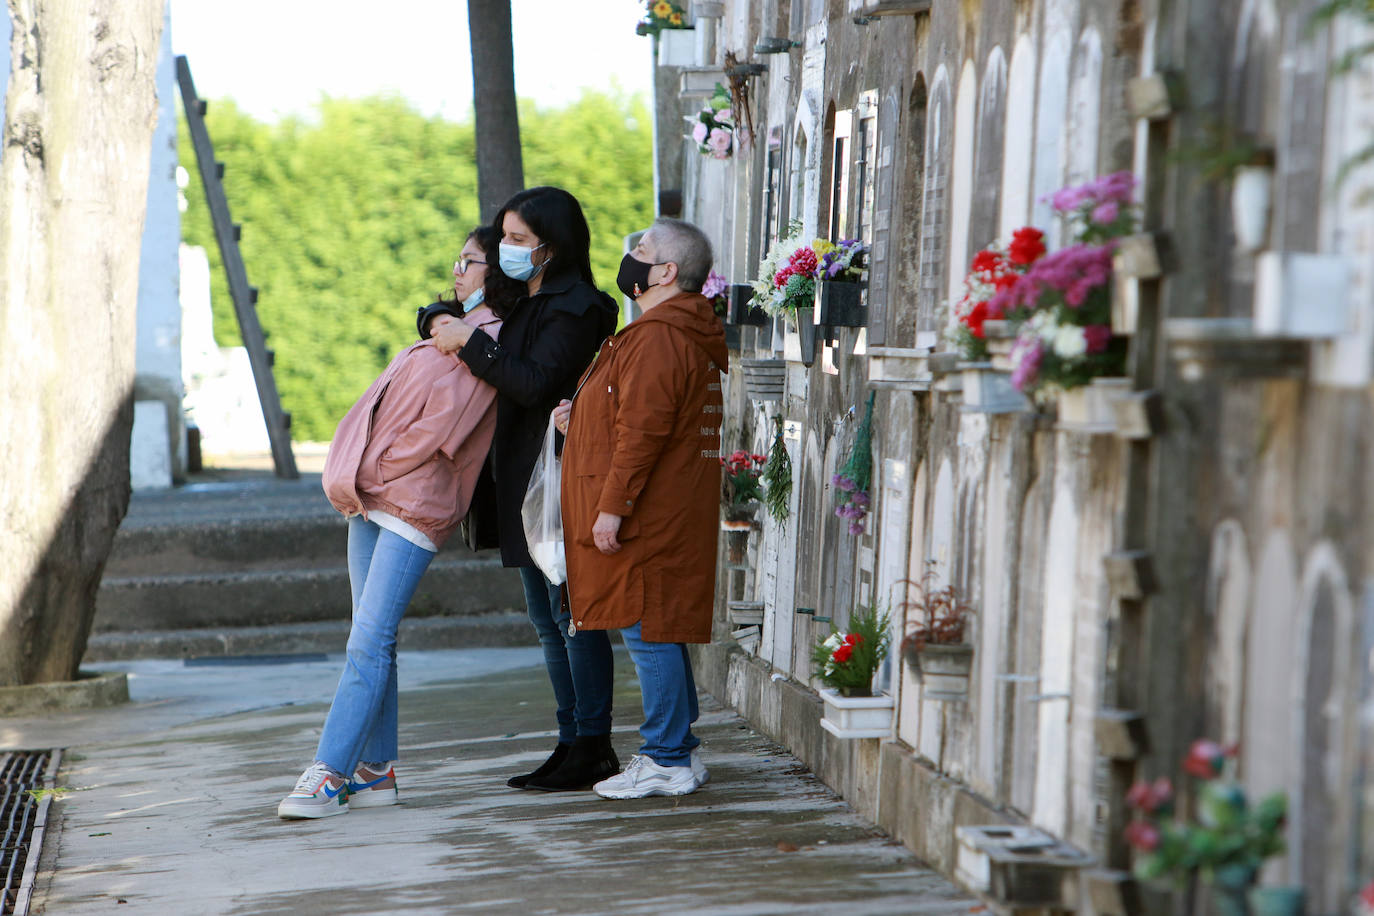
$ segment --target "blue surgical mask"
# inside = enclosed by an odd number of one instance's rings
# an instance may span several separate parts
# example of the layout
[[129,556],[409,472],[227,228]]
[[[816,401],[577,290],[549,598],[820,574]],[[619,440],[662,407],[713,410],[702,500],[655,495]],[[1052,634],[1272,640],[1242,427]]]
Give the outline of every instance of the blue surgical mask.
[[527,248],[502,242],[499,246],[499,257],[498,262],[501,269],[508,277],[520,281],[528,281],[538,274],[544,265],[534,265],[532,261],[533,252],[544,245]]
[[462,301],[463,308],[465,314],[483,304],[484,300],[484,288],[480,287]]

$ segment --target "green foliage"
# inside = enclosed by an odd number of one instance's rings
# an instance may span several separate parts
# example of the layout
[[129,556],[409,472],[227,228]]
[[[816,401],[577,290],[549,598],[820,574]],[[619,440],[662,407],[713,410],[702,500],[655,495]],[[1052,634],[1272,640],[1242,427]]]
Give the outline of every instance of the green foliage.
[[793,486],[792,463],[784,441],[784,425],[782,416],[777,414],[774,418],[774,436],[763,473],[763,482],[766,488],[765,505],[769,513],[779,524],[783,524],[788,520],[790,513],[790,498]]
[[[224,185],[233,219],[243,225],[241,247],[249,282],[261,288],[257,311],[275,359],[276,380],[296,440],[328,441],[339,419],[397,351],[415,339],[414,312],[451,286],[451,270],[468,232],[479,221],[473,125],[423,117],[398,98],[375,97],[357,100],[324,100],[311,120],[289,118],[273,124],[260,123],[228,101],[212,101],[206,117],[217,159],[225,164]],[[621,257],[623,236],[648,225],[653,215],[650,117],[642,99],[589,92],[569,107],[551,112],[524,105],[521,122],[527,185],[554,184],[567,188],[581,200],[592,231],[592,263],[599,285],[610,285]],[[182,227],[183,241],[209,250],[216,338],[222,346],[241,342],[184,119],[179,136],[179,159],[192,175]]]
[[839,690],[862,694],[870,690],[873,677],[882,661],[886,658],[890,644],[889,615],[879,610],[876,604],[856,608],[850,619],[848,632],[835,630],[813,647],[812,660],[817,675],[826,685]]

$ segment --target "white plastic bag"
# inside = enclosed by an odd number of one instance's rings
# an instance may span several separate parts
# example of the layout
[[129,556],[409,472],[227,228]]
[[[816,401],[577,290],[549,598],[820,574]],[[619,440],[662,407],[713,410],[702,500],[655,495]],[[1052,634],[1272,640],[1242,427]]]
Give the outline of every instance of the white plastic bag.
[[552,584],[559,585],[566,580],[566,566],[561,511],[561,464],[555,453],[555,427],[551,417],[542,450],[534,466],[522,508],[522,521],[530,554],[534,562]]

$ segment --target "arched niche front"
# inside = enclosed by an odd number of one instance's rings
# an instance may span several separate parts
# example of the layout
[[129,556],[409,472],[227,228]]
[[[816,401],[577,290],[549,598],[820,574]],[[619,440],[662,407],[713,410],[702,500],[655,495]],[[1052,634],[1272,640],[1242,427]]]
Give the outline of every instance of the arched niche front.
[[1054,15],[1053,3],[1045,12],[1045,27],[1035,110],[1035,129],[1032,203],[1034,224],[1045,230],[1053,248],[1059,246],[1063,236],[1062,229],[1046,199],[1062,185],[1065,172],[1064,145],[1068,103],[1069,69],[1073,45],[1071,30],[1072,14]]
[[969,236],[974,166],[974,148],[977,89],[977,72],[971,59],[964,63],[959,80],[954,118],[954,135],[950,206],[949,255],[946,271],[946,302],[957,299],[962,290],[963,280],[969,265]]
[[1355,677],[1358,659],[1353,603],[1346,574],[1335,545],[1326,540],[1316,545],[1308,556],[1300,591],[1297,652],[1298,659],[1292,715],[1295,728],[1295,775],[1289,795],[1290,878],[1307,889],[1306,904],[1312,912],[1335,912],[1344,902],[1343,869],[1332,868],[1354,839],[1351,800],[1356,790],[1350,760],[1352,737],[1357,733],[1359,691]]
[[918,72],[908,97],[900,152],[901,170],[899,189],[901,208],[895,223],[895,235],[889,243],[896,255],[891,268],[893,280],[889,326],[892,330],[891,346],[910,347],[915,345],[918,313],[916,296],[911,295],[921,289],[921,254],[925,230],[922,215],[926,178],[927,129],[929,97],[924,73]]
[[1211,717],[1217,724],[1217,737],[1227,743],[1238,743],[1242,736],[1243,689],[1246,682],[1245,653],[1251,590],[1251,567],[1246,536],[1238,520],[1224,520],[1214,530],[1211,542],[1206,602],[1212,628],[1212,659],[1207,668],[1208,695],[1211,706]]
[[1069,98],[1066,184],[1075,184],[1087,181],[1095,177],[1099,169],[1098,160],[1103,64],[1102,44],[1100,36],[1094,27],[1089,26],[1083,30],[1074,52]]
[[1032,164],[1033,160],[1035,104],[1035,51],[1029,37],[1022,35],[1015,42],[1007,85],[1006,122],[1001,169],[1001,203],[997,233],[998,238],[1006,240],[1016,228],[1023,226],[1030,218]]
[[1246,788],[1259,795],[1289,789],[1294,735],[1292,714],[1298,586],[1296,560],[1288,530],[1276,527],[1269,532],[1260,553],[1254,581],[1253,602],[1246,652],[1241,767]]
[[996,240],[999,225],[1005,130],[1005,118],[1007,87],[1007,61],[1001,46],[995,46],[988,54],[978,100],[976,151],[972,208],[970,216],[970,249],[977,250]]
[[948,70],[941,64],[931,84],[925,142],[925,167],[922,214],[917,327],[918,332],[937,332],[940,308],[944,300],[948,242],[947,230],[950,210],[950,150],[953,140],[951,125],[953,110]]

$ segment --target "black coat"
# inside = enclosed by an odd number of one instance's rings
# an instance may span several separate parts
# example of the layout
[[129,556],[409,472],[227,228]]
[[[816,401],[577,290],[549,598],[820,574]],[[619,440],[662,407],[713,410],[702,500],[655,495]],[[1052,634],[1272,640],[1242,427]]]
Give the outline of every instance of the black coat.
[[[604,339],[614,332],[618,317],[614,300],[571,273],[548,275],[536,295],[520,298],[505,318],[498,343],[478,329],[458,354],[474,374],[497,388],[497,422],[489,459],[495,491],[496,531],[504,566],[532,566],[520,513],[533,468],[543,444],[551,412],[561,399],[571,398],[577,382]],[[470,519],[478,530],[477,541],[489,543],[485,519]],[[481,499],[474,497],[474,507],[481,506]]]

